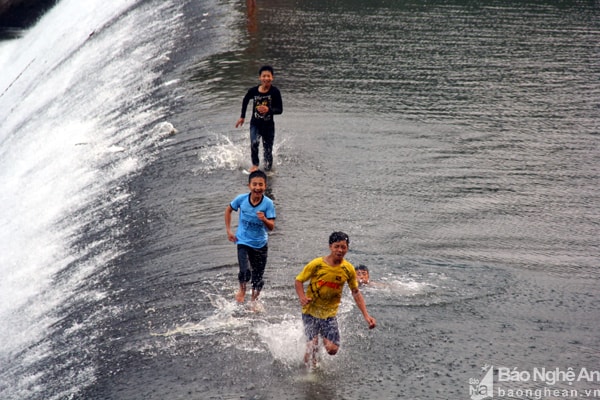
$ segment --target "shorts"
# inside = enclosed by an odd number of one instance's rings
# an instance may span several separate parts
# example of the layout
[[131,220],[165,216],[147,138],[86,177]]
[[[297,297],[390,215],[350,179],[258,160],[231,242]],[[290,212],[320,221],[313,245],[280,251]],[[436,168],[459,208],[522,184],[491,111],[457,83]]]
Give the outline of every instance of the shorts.
[[302,319],[303,321],[305,334],[309,342],[319,335],[339,346],[340,342],[340,336],[339,329],[336,317],[333,317],[325,319],[320,319],[308,314],[302,314]]

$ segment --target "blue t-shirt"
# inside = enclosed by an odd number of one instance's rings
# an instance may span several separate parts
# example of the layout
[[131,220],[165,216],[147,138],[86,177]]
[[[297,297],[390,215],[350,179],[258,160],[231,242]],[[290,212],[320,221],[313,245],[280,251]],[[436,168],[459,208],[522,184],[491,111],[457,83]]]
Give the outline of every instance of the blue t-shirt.
[[237,196],[230,204],[231,208],[235,211],[240,211],[238,225],[236,233],[237,243],[249,246],[253,248],[261,248],[268,244],[268,230],[264,223],[258,219],[256,213],[261,210],[267,219],[275,219],[276,215],[273,201],[268,197],[263,195],[261,202],[255,206],[250,203],[250,193]]

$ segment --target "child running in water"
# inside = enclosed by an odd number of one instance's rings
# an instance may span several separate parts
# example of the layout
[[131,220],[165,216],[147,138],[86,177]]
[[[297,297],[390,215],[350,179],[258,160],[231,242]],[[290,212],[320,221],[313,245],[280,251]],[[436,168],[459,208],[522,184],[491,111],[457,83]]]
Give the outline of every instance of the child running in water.
[[[316,258],[309,262],[296,277],[295,288],[302,306],[302,317],[305,334],[308,340],[304,361],[308,367],[315,367],[317,363],[318,346],[319,336],[322,337],[323,344],[328,354],[335,355],[339,349],[340,341],[340,335],[336,316],[341,299],[344,283],[348,284],[355,301],[370,329],[376,328],[376,320],[369,315],[364,299],[358,287],[357,277],[353,265],[344,259],[349,247],[349,236],[342,232],[333,232],[329,238],[330,255]],[[309,281],[306,293],[304,287],[305,281]]]
[[236,122],[236,128],[243,125],[246,117],[246,109],[251,99],[253,102],[250,126],[251,158],[253,164],[250,170],[252,172],[259,169],[259,144],[262,137],[265,164],[264,171],[271,171],[273,160],[272,150],[274,142],[275,132],[274,115],[282,114],[283,107],[281,94],[277,87],[273,86],[272,82],[274,78],[274,71],[271,66],[265,65],[260,68],[259,73],[260,84],[249,89],[243,99],[240,118]]
[[[258,169],[249,175],[249,185],[250,193],[238,195],[225,209],[225,223],[228,240],[237,244],[237,250],[239,269],[238,277],[240,285],[239,290],[235,297],[238,303],[243,303],[245,298],[247,282],[251,281],[252,289],[251,301],[256,301],[264,284],[263,279],[263,274],[266,266],[268,250],[268,231],[274,230],[276,214],[273,201],[264,194],[267,187],[267,175]],[[231,231],[232,211],[240,211],[236,235]]]

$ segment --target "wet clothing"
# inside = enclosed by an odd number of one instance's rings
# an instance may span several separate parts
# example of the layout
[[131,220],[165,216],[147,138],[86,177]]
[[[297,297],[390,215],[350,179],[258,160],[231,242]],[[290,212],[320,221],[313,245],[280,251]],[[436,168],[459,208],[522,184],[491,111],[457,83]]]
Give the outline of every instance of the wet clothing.
[[260,219],[256,215],[257,211],[262,211],[267,219],[276,219],[276,214],[274,204],[272,200],[268,197],[263,195],[261,202],[256,205],[252,205],[250,198],[250,193],[238,195],[230,204],[231,208],[236,212],[240,210],[238,226],[236,232],[237,244],[242,244],[257,249],[266,246],[268,241],[268,229]]
[[[241,118],[246,118],[246,111],[249,101],[253,100],[252,116],[250,123],[252,125],[261,126],[274,124],[273,116],[280,114],[283,112],[282,98],[279,90],[275,86],[271,86],[269,90],[265,93],[260,93],[258,85],[249,89],[243,99],[241,113]],[[261,114],[256,110],[259,105],[266,105],[270,110],[265,114]]]
[[323,257],[319,257],[314,259],[306,265],[300,273],[296,276],[296,280],[303,282],[310,280],[305,296],[313,300],[302,308],[302,313],[310,315],[316,318],[323,319],[331,318],[336,316],[341,299],[344,284],[347,283],[349,288],[353,290],[358,288],[358,283],[353,265],[344,259],[340,266],[334,267],[326,263]]
[[246,193],[238,196],[230,203],[230,207],[235,211],[240,210],[238,226],[236,231],[237,247],[239,270],[238,278],[240,283],[245,283],[252,280],[252,289],[260,291],[264,284],[262,277],[264,272],[267,261],[268,249],[268,229],[260,219],[256,216],[257,211],[262,211],[267,219],[276,219],[276,214],[274,204],[271,199],[263,195],[262,200],[257,205],[253,205],[250,200],[251,193]]
[[[262,94],[259,90],[260,86],[256,86],[249,89],[243,99],[241,113],[241,118],[245,118],[248,103],[253,99],[252,114],[250,123],[251,157],[253,165],[259,165],[259,150],[260,138],[262,138],[264,155],[264,159],[266,163],[265,169],[270,170],[273,162],[272,151],[275,133],[274,116],[282,113],[283,109],[282,100],[280,92],[275,86],[271,86],[268,92]],[[265,105],[270,109],[267,113],[261,114],[257,111],[257,107],[261,105]]]
[[259,165],[260,160],[259,157],[259,147],[261,138],[262,138],[263,148],[263,156],[265,161],[265,165],[264,169],[267,171],[271,170],[273,162],[272,150],[274,142],[274,133],[275,135],[274,125],[270,127],[266,126],[260,128],[251,124],[250,129],[251,153],[251,160],[253,165]]
[[329,340],[335,344],[340,345],[340,335],[337,317],[333,317],[325,319],[316,318],[308,314],[302,314],[302,318],[304,327],[304,332],[309,342],[319,335]]
[[268,251],[268,246],[266,245],[260,249],[256,249],[245,245],[238,244],[237,249],[239,268],[238,278],[240,283],[244,283],[251,281],[253,291],[261,291],[264,285],[263,276],[267,261]]

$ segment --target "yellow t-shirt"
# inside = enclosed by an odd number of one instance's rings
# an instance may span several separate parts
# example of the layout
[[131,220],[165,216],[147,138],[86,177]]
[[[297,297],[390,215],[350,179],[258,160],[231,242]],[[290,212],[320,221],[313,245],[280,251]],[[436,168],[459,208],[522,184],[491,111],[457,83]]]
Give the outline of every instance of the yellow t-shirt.
[[323,257],[319,257],[314,259],[306,265],[300,273],[296,276],[296,280],[303,282],[310,280],[309,284],[306,290],[306,296],[313,300],[302,308],[302,313],[311,315],[316,318],[324,319],[336,316],[341,299],[344,283],[348,283],[349,288],[352,290],[358,288],[358,283],[355,270],[352,264],[344,259],[340,266],[334,267],[326,263]]

